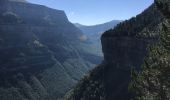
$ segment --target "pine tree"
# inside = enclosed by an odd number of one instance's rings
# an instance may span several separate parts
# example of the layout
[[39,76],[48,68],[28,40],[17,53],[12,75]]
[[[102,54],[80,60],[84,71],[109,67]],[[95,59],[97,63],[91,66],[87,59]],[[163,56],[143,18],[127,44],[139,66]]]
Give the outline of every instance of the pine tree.
[[159,11],[165,16],[166,20],[162,25],[162,28],[160,34],[160,38],[158,43],[150,47],[150,52],[148,57],[145,61],[144,65],[142,67],[142,71],[139,73],[133,70],[132,73],[132,81],[130,85],[130,89],[134,94],[135,95],[133,99],[136,100],[170,100],[170,25],[170,7],[168,3],[170,1],[166,0],[155,0],[155,3]]

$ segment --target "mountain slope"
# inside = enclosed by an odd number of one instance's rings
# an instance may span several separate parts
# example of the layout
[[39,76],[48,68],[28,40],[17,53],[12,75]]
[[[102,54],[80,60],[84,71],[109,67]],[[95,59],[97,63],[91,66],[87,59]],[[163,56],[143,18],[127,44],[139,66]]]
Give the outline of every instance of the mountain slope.
[[[101,57],[97,56],[91,48],[86,43],[86,41],[82,41],[81,38],[83,35],[80,30],[68,21],[67,17],[63,11],[53,9],[40,5],[36,5],[27,3],[17,2],[10,2],[6,0],[1,0],[0,3],[0,67],[0,96],[1,100],[55,100],[63,95],[67,91],[75,85],[80,78],[97,64],[101,61]],[[88,50],[83,47],[87,46]]]
[[74,100],[126,100],[130,100],[131,96],[131,95],[128,91],[128,86],[131,79],[131,67],[136,67],[134,68],[140,70],[140,67],[143,62],[144,59],[147,54],[147,49],[148,45],[150,45],[156,42],[158,38],[158,33],[161,26],[160,25],[162,17],[159,12],[155,9],[154,5],[153,5],[147,9],[142,13],[131,19],[123,22],[119,24],[113,29],[107,31],[103,34],[101,38],[103,51],[104,55],[104,61],[97,67],[87,76],[83,78],[75,88],[74,90],[69,93],[63,98]]
[[100,50],[97,52],[101,55],[102,55],[101,46],[100,38],[103,32],[105,32],[105,31],[110,29],[114,27],[119,23],[122,21],[118,20],[114,20],[106,23],[96,25],[88,26],[82,25],[78,23],[73,24],[80,29],[84,34],[86,38],[90,41],[91,45],[93,45],[95,47],[97,48],[95,49]]
[[121,22],[120,20],[115,20],[101,24],[89,26],[78,24],[80,23],[76,23],[75,26],[81,29],[84,34],[89,35],[101,34],[107,30],[112,28],[117,25],[117,24]]

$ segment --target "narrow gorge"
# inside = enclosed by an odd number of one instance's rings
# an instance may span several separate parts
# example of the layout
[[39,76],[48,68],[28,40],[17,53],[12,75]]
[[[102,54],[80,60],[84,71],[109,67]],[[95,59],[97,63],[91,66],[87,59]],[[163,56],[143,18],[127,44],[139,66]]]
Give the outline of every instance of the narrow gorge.
[[153,4],[147,9],[140,14],[128,20],[122,22],[112,29],[109,30],[105,32],[104,33],[101,38],[102,48],[104,56],[104,60],[102,63],[89,73],[89,75],[85,76],[73,90],[65,96],[66,100],[130,100],[132,94],[130,94],[128,89],[130,81],[131,81],[131,69],[133,68],[137,70],[141,70],[141,66],[144,62],[144,58],[147,57],[148,51],[148,46],[153,44],[157,42],[159,35],[158,35],[160,27],[161,27],[162,17],[160,13],[158,12]]

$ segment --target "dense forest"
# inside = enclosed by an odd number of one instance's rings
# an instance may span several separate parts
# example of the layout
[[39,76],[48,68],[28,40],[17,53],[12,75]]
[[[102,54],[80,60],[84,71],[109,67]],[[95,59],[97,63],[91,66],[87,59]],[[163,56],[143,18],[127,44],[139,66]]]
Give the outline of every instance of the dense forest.
[[143,66],[142,65],[142,70],[139,74],[135,71],[133,71],[132,76],[133,79],[130,85],[131,92],[132,91],[135,95],[134,100],[169,100],[170,98],[170,5],[169,5],[167,0],[155,0],[155,3],[157,8],[162,14],[166,20],[162,22],[162,27],[159,34],[160,34],[159,41],[159,42],[151,46],[150,47],[150,51],[149,55],[145,60],[145,62]]
[[[152,4],[149,8],[143,11],[144,12],[140,14],[135,17],[134,17],[129,20],[124,21],[122,22],[118,25],[112,29],[111,29],[107,31],[103,34],[103,37],[107,37],[122,36],[128,36],[141,37],[145,36],[146,37],[152,37],[156,35],[159,35],[157,34],[150,34],[152,33],[146,34],[148,33],[144,34],[145,33],[141,34],[138,34],[142,31],[148,31],[146,30],[154,31],[158,31],[154,28],[158,26],[156,25],[161,21],[161,17],[159,12],[156,9],[154,4]],[[146,27],[147,29],[147,30],[145,29]]]

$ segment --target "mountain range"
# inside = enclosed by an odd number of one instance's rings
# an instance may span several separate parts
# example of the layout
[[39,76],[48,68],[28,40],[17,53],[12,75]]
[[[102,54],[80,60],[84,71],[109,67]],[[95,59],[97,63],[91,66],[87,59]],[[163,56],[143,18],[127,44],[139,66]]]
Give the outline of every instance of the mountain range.
[[96,50],[87,44],[87,40],[81,39],[84,35],[81,30],[76,27],[71,23],[69,21],[64,11],[49,8],[45,6],[28,3],[29,2],[25,3],[25,0],[0,0],[0,64],[0,99],[3,100],[56,100],[62,96],[76,84],[79,79],[80,79],[90,70],[96,65],[100,63],[103,57],[97,55]]
[[88,44],[94,46],[96,50],[98,50],[99,55],[104,55],[102,54],[101,43],[100,38],[102,34],[103,33],[108,30],[115,27],[117,24],[121,22],[121,20],[112,20],[112,21],[101,24],[93,25],[89,26],[85,25],[82,25],[78,23],[73,24],[80,29],[83,33],[85,35],[86,39],[88,39],[90,43]]
[[119,23],[123,21],[120,20],[112,20],[112,21],[101,24],[93,25],[89,26],[85,25],[82,25],[78,23],[73,24],[75,25],[75,26],[81,29],[84,34],[89,35],[89,37],[97,34],[101,34],[105,32],[107,30],[108,30],[112,28],[114,28],[114,26],[115,26]]
[[[0,100],[75,100],[130,100],[133,95],[129,91],[129,84],[131,80],[131,72],[132,68],[138,71],[140,71],[145,58],[148,56],[148,48],[159,40],[159,32],[162,26],[162,22],[166,20],[155,7],[154,3],[140,14],[128,20],[123,21],[115,20],[103,24],[91,26],[87,26],[76,23],[77,24],[72,24],[68,19],[64,11],[50,8],[40,5],[32,4],[24,0],[0,0],[0,80]],[[104,61],[102,57],[102,52],[103,52]],[[100,46],[100,40],[102,46]],[[99,49],[102,48],[102,51]]]

